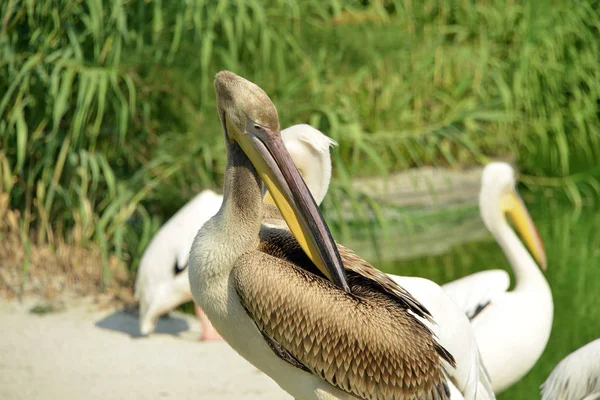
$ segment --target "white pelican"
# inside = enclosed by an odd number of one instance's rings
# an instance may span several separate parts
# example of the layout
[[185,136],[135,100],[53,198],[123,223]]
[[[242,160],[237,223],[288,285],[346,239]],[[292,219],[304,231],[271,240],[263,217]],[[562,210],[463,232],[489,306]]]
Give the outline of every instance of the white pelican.
[[[158,317],[172,310],[179,305],[192,300],[192,296],[186,269],[189,257],[189,253],[194,237],[203,224],[219,210],[223,197],[210,190],[204,190],[187,203],[160,228],[144,251],[137,274],[135,288],[135,296],[140,302],[140,331],[144,336],[154,331]],[[328,189],[331,173],[330,146],[336,145],[335,141],[309,125],[299,124],[284,129],[281,133],[285,145],[318,204],[322,201]],[[202,339],[212,340],[220,338],[196,305],[196,312],[202,324]],[[272,201],[267,193],[266,201]]]
[[600,339],[596,339],[570,354],[559,363],[541,386],[541,394],[542,400],[596,400],[600,399]]
[[[143,253],[137,273],[135,285],[135,299],[139,301],[140,331],[142,335],[147,335],[153,332],[159,317],[186,302],[192,300],[187,274],[182,274],[187,265],[192,241],[199,227],[217,212],[222,202],[223,197],[210,190],[204,190],[186,204],[158,230]],[[206,328],[203,323],[202,336],[204,340],[213,339],[217,337],[210,327]],[[197,311],[198,316],[202,322],[202,314]]]
[[[510,280],[508,273],[503,270],[483,271],[443,285],[444,289],[467,314],[471,319],[478,345],[486,368],[490,375],[494,391],[499,393],[521,379],[535,364],[545,349],[551,331],[553,316],[553,302],[550,288],[540,269],[546,270],[546,258],[543,246],[533,222],[515,187],[515,176],[513,168],[505,163],[495,162],[487,165],[483,172],[479,203],[481,216],[486,226],[500,246],[513,269],[516,279],[515,289],[508,291]],[[532,255],[527,250],[507,221],[505,215],[510,218],[528,246]]]
[[[285,390],[297,399],[448,399],[449,395],[446,379],[447,373],[467,399],[495,398],[488,388],[481,384],[480,363],[471,328],[465,315],[460,310],[457,315],[465,321],[466,329],[456,324],[454,331],[445,335],[453,336],[463,344],[462,352],[476,355],[455,369],[455,359],[438,341],[427,325],[433,326],[433,320],[427,309],[410,294],[387,276],[344,247],[336,245],[316,205],[281,141],[276,109],[264,91],[254,84],[228,71],[217,73],[215,81],[218,111],[223,127],[228,159],[225,175],[224,200],[219,212],[204,225],[194,240],[190,255],[189,274],[193,298],[204,310],[219,333],[241,355],[272,378]],[[263,214],[262,181],[266,185],[290,230],[260,222]]]

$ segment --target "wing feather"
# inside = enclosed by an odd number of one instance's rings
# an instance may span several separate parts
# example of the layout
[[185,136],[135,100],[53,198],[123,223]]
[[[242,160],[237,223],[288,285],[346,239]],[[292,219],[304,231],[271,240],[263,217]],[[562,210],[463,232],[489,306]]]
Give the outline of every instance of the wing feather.
[[236,289],[245,308],[276,354],[293,365],[308,370],[338,388],[362,399],[449,399],[441,358],[454,363],[452,356],[437,343],[432,332],[409,311],[414,309],[416,314],[429,315],[426,309],[393,281],[348,250],[340,246],[340,252],[348,273],[352,295],[340,290],[322,276],[304,254],[291,234],[287,230],[266,228],[261,231],[261,243],[258,250],[251,251],[239,258],[232,272]]
[[568,400],[575,399],[595,399],[600,396],[600,338],[583,346],[570,354],[560,361],[543,384],[541,386],[541,400],[564,399]]
[[493,300],[507,292],[510,285],[510,276],[505,270],[488,270],[472,274],[448,283],[442,286],[447,295],[466,313],[470,320],[474,320]]

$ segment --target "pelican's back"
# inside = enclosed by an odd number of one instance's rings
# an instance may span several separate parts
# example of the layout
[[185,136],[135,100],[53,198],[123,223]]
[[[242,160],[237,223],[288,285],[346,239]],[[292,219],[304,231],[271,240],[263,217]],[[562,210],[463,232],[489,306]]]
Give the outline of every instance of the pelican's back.
[[541,386],[542,400],[567,400],[596,399],[600,398],[600,339],[596,339],[565,357],[555,368],[544,383]]

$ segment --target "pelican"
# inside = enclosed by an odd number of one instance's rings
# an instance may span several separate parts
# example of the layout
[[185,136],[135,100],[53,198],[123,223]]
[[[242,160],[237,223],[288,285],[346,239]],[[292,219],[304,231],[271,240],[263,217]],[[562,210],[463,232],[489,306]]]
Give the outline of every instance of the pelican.
[[[223,197],[210,190],[204,190],[186,204],[157,232],[144,252],[137,274],[135,288],[135,296],[140,304],[140,332],[146,336],[154,331],[158,317],[172,310],[179,305],[192,300],[192,296],[187,271],[189,253],[194,237],[203,224],[219,210]],[[331,159],[329,149],[337,143],[315,128],[305,124],[298,124],[280,131],[283,141],[290,155],[303,177],[316,202],[320,204],[328,189],[331,173]],[[202,340],[218,340],[218,335],[197,305],[196,312],[202,324]],[[264,201],[274,204],[268,193]]]
[[[483,271],[443,285],[444,290],[470,317],[483,361],[491,378],[494,391],[498,393],[506,389],[522,378],[534,365],[544,351],[550,335],[553,317],[553,302],[550,288],[540,269],[546,270],[547,265],[545,252],[540,238],[533,222],[515,187],[515,171],[507,163],[495,162],[487,165],[483,172],[479,201],[481,217],[487,228],[501,247],[515,274],[516,284],[512,291],[508,291],[511,279],[505,270]],[[505,216],[510,217],[532,254],[527,250],[507,221]]]
[[[217,212],[221,204],[222,197],[211,190],[204,190],[186,204],[158,230],[143,253],[136,276],[134,297],[139,303],[139,315],[140,331],[142,335],[147,335],[153,332],[159,317],[186,302],[192,300],[187,274],[182,274],[187,265],[191,243],[199,227]],[[196,313],[203,324],[202,335],[203,340],[216,339],[218,336],[203,319],[203,315],[197,308]]]
[[[203,309],[221,336],[242,356],[272,378],[295,399],[446,399],[450,397],[446,373],[468,399],[495,397],[488,388],[480,388],[480,361],[468,319],[459,311],[468,328],[446,333],[463,341],[465,350],[474,348],[475,362],[456,365],[455,358],[439,342],[429,327],[435,324],[429,312],[417,299],[387,276],[344,247],[336,245],[315,203],[281,142],[277,112],[266,93],[256,85],[228,71],[221,71],[215,78],[218,113],[222,124],[227,150],[227,167],[225,172],[224,199],[220,209],[198,232],[191,249],[188,273],[194,299]],[[287,224],[286,228],[263,221],[262,187],[264,183]]]
[[600,399],[600,339],[596,339],[570,354],[559,363],[541,386],[541,394],[542,400],[596,400]]

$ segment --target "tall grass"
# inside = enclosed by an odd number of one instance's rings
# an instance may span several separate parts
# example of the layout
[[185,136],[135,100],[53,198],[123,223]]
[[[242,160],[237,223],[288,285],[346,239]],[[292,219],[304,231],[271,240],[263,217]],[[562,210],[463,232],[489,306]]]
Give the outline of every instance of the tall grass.
[[12,207],[22,210],[23,241],[52,242],[59,236],[77,245],[100,245],[104,255],[115,254],[135,269],[139,255],[159,223],[202,188],[219,188],[225,163],[223,145],[214,108],[213,77],[218,70],[228,68],[258,83],[271,95],[279,110],[282,126],[308,121],[341,143],[334,156],[336,174],[326,209],[331,209],[349,193],[347,182],[354,175],[379,174],[424,164],[462,166],[481,163],[492,157],[515,156],[531,191],[550,191],[579,204],[600,194],[598,159],[600,152],[600,123],[598,119],[600,19],[597,6],[589,2],[526,1],[522,2],[491,0],[476,3],[459,0],[392,1],[190,0],[179,2],[135,0],[29,1],[6,0],[0,6],[0,173]]

